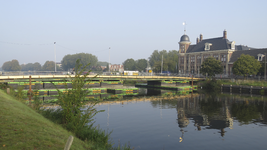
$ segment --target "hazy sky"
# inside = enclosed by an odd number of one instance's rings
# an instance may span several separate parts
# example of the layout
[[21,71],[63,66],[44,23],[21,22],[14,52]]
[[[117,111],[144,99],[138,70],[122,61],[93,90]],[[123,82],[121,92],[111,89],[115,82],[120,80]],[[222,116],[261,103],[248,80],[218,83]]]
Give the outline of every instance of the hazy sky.
[[54,42],[56,42],[56,59],[59,63],[65,55],[83,52],[95,55],[99,61],[109,61],[109,47],[111,47],[110,62],[113,64],[120,64],[128,58],[139,59],[143,58],[147,59],[151,55],[154,50],[178,50],[178,42],[184,33],[184,28],[182,23],[186,20],[186,33],[190,38],[191,43],[196,44],[196,38],[202,33],[204,39],[218,37],[222,37],[224,28],[227,30],[229,40],[234,41],[238,44],[246,45],[257,48],[267,48],[267,0],[222,0],[218,1],[212,0],[194,0],[116,0],[30,0],[0,0],[0,48],[1,52],[0,59],[0,68],[4,62],[16,59],[21,63],[30,63],[39,62],[43,65],[47,60],[54,61]]

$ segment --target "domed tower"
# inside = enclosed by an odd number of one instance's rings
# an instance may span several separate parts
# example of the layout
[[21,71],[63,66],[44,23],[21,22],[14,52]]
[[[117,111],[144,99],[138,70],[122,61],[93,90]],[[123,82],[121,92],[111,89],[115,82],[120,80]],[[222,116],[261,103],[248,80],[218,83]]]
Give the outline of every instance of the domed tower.
[[185,34],[180,38],[180,42],[178,42],[179,44],[179,53],[186,53],[186,52],[188,48],[191,43],[188,36]]

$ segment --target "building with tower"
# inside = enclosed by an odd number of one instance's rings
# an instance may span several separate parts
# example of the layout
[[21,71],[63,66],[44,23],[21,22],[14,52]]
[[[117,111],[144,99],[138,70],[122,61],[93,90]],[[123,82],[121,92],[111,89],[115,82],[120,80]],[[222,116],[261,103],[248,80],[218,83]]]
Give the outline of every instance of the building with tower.
[[265,56],[264,53],[267,53],[267,49],[257,49],[241,45],[235,45],[235,41],[228,40],[227,36],[227,32],[225,29],[223,32],[223,36],[221,37],[207,39],[203,39],[202,33],[196,40],[196,44],[191,44],[189,36],[185,34],[181,36],[179,43],[178,41],[179,47],[179,55],[178,53],[179,60],[178,64],[179,74],[187,75],[192,74],[200,74],[201,65],[204,60],[209,57],[213,57],[216,59],[221,61],[223,66],[223,75],[232,75],[232,68],[234,61],[236,61],[241,54],[248,54],[253,56],[259,60],[263,60]]

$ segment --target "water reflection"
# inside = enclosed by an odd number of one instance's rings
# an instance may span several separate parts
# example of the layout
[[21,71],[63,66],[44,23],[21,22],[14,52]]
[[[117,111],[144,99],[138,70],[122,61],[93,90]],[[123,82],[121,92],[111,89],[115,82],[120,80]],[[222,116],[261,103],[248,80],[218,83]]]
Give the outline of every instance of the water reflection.
[[192,122],[196,130],[201,131],[208,129],[217,129],[221,136],[224,137],[226,133],[225,128],[233,129],[234,120],[238,120],[239,125],[250,124],[252,123],[266,126],[267,122],[267,104],[265,98],[249,98],[236,95],[226,96],[228,95],[221,95],[217,96],[200,94],[202,95],[197,95],[184,97],[180,97],[174,100],[170,101],[151,101],[151,105],[154,107],[159,107],[164,109],[176,108],[177,112],[177,122],[179,127],[182,134],[180,138],[180,143],[183,139],[185,128]]

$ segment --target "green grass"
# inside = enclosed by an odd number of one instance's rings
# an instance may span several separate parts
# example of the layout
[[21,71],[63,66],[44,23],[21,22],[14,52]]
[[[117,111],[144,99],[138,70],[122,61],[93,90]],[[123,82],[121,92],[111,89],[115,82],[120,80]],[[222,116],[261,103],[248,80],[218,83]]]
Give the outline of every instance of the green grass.
[[221,80],[220,83],[226,85],[239,85],[250,86],[254,86],[267,87],[267,81],[263,81],[249,80],[236,80],[233,82],[230,80]]
[[[74,134],[67,131],[60,126],[50,121],[30,108],[26,105],[16,100],[1,90],[0,91],[0,149],[36,149],[40,150],[45,149],[54,149],[56,150],[60,149],[64,149],[65,144],[69,136]],[[87,142],[86,143],[75,137],[71,148],[72,149],[92,149],[89,147],[93,147],[93,145]]]

